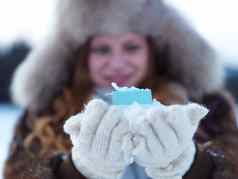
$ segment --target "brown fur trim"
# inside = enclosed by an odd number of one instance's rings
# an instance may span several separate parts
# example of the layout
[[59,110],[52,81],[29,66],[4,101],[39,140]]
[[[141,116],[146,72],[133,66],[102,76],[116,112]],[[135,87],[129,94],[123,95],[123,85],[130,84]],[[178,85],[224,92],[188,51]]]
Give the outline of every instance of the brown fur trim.
[[47,163],[47,161],[41,160],[32,156],[27,153],[27,151],[22,148],[17,148],[8,161],[7,159],[6,166],[4,172],[4,178],[7,179],[54,179],[54,177],[53,173],[51,169]]
[[238,178],[238,157],[237,159],[238,144],[237,140],[238,136],[238,130],[235,130],[225,134],[212,141],[211,141],[209,145],[207,145],[205,150],[209,153],[212,159],[215,166],[214,168],[213,177],[215,179],[233,179]]
[[200,128],[197,134],[197,140],[198,140],[202,142],[208,141],[225,134],[230,131],[233,130],[237,130],[236,118],[235,111],[235,105],[234,101],[228,92],[224,91],[218,91],[216,92],[204,95],[201,102],[204,105],[210,110],[207,116],[201,122]]

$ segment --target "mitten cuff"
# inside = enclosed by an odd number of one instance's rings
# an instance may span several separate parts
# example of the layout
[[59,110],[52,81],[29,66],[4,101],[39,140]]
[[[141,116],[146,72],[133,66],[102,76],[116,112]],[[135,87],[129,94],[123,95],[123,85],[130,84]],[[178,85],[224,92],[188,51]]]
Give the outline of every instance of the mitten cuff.
[[78,156],[78,151],[76,152],[72,152],[72,160],[77,170],[85,176],[91,179],[112,179],[112,178],[116,179],[120,179],[123,173],[123,169],[118,169],[117,171],[114,167],[113,169],[107,167],[101,163],[100,166],[96,166],[94,162],[94,161],[91,160],[86,158],[82,155]]

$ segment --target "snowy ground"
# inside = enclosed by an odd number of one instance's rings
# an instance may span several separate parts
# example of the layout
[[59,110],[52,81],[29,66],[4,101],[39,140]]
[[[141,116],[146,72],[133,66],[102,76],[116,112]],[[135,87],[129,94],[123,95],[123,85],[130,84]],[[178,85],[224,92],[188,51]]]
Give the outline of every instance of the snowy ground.
[[21,114],[21,110],[11,105],[7,104],[0,104],[0,123],[1,121],[0,130],[0,179],[2,179],[2,173],[3,165],[7,155],[8,151],[9,143],[12,137],[12,136],[14,125],[17,119],[20,115]]

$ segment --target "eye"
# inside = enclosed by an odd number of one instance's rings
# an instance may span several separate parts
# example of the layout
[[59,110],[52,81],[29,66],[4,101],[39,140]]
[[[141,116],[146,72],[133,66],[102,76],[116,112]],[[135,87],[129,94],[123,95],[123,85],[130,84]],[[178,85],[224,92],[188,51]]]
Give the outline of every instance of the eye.
[[135,51],[140,50],[141,46],[136,44],[130,43],[129,43],[125,45],[124,48],[125,51],[130,53],[137,52]]
[[91,52],[97,54],[102,55],[106,55],[110,53],[111,51],[110,47],[106,45],[101,45],[103,46],[93,47],[91,48]]

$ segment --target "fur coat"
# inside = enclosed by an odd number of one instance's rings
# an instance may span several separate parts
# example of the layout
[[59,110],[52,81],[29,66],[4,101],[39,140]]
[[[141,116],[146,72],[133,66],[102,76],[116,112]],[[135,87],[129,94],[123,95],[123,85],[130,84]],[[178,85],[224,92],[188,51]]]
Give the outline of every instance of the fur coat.
[[[10,152],[6,163],[4,175],[6,179],[18,179],[22,178],[27,179],[65,179],[70,177],[73,179],[87,179],[75,169],[70,157],[71,144],[69,138],[62,132],[65,119],[81,110],[77,103],[77,96],[73,96],[70,89],[65,89],[63,95],[57,97],[54,101],[51,110],[43,112],[39,114],[26,110],[24,114],[18,122],[15,130],[15,134],[10,148]],[[238,150],[238,140],[237,142],[238,132],[235,122],[235,117],[234,108],[232,101],[227,93],[221,91],[217,91],[203,96],[200,102],[210,109],[210,113],[206,117],[201,124],[195,136],[195,140],[197,145],[197,153],[193,164],[191,168],[184,177],[186,179],[231,179],[238,177],[238,163],[236,151]],[[184,98],[182,89],[178,84],[168,83],[161,86],[154,97],[166,104],[170,104],[183,102]]]

